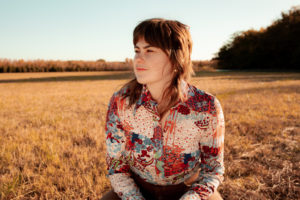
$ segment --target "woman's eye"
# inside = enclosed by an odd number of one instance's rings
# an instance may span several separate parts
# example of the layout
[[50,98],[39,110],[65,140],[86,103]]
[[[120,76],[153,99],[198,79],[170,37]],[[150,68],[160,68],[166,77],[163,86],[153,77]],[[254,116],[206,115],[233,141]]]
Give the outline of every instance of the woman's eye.
[[[147,53],[154,52],[154,50],[148,49],[146,51]],[[134,50],[135,53],[140,53],[140,51],[138,50]]]

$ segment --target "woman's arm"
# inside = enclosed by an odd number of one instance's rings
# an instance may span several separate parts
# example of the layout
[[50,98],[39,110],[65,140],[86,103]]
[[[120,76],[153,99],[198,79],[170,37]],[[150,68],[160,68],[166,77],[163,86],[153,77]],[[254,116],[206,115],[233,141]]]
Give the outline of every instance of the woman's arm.
[[197,181],[192,185],[190,190],[182,196],[181,200],[191,200],[208,199],[216,190],[219,185],[223,180],[223,175],[225,170],[223,161],[224,147],[224,143],[225,125],[223,112],[220,104],[217,98],[215,98],[214,103],[215,111],[212,115],[212,119],[210,122],[211,130],[209,142],[205,144],[201,144],[201,159],[200,164],[201,170]]
[[109,103],[106,120],[106,128],[105,126],[106,134],[106,140],[107,154],[106,158],[108,169],[108,177],[111,183],[111,186],[121,199],[132,200],[139,200],[144,199],[133,179],[131,178],[129,173],[130,167],[126,161],[124,152],[125,148],[125,139],[124,132],[118,113],[118,101],[121,97],[115,93],[112,97]]

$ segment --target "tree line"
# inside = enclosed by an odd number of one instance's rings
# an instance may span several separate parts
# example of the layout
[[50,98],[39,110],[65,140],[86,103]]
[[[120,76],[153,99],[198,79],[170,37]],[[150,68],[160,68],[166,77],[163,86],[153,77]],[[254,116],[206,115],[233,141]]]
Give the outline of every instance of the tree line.
[[281,18],[275,21],[269,26],[266,28],[262,28],[259,30],[250,30],[234,33],[229,41],[221,47],[214,60],[218,61],[218,69],[245,70],[277,70],[284,71],[288,70],[295,71],[300,71],[300,8],[294,7],[287,12],[281,12]]
[[[30,60],[26,61],[22,59],[18,60],[0,59],[0,73],[5,73],[28,72],[59,72],[82,71],[125,71],[132,70],[133,64],[132,59],[126,58],[124,62],[106,62],[103,58],[96,61],[62,61],[56,60],[58,61],[50,60]],[[216,66],[216,61],[205,60],[201,61],[193,61],[193,66],[195,71],[206,70],[210,70]]]
[[0,73],[7,73],[12,72],[10,73],[21,72],[57,72],[80,71],[108,71],[127,70],[131,69],[132,64],[132,60],[127,60],[127,58],[125,62],[106,62],[103,58],[96,61],[84,61],[80,60],[76,61],[42,60],[30,60],[26,61],[22,59],[18,60],[0,59]]

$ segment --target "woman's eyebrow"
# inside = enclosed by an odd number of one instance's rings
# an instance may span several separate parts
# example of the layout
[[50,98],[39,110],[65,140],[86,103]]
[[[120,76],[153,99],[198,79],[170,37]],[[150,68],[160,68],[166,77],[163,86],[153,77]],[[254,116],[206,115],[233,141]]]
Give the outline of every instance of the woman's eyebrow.
[[[143,47],[144,49],[149,48],[154,46],[148,45],[147,45]],[[140,47],[136,45],[134,45],[134,48],[138,48],[139,50]]]

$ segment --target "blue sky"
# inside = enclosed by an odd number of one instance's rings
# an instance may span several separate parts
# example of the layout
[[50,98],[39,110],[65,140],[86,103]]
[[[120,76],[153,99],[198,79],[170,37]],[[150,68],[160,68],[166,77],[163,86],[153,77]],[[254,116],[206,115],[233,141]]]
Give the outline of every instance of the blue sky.
[[190,26],[193,43],[192,60],[198,60],[210,59],[230,37],[234,32],[247,30],[251,28],[256,29],[267,26],[280,17],[282,11],[287,11],[293,6],[300,5],[300,0],[212,0],[208,1],[200,0],[118,0],[36,0],[0,0],[0,58],[32,60],[36,59],[53,60],[91,60],[104,59],[108,61],[123,61],[127,58],[133,58],[134,54],[132,39],[132,32],[135,26],[141,21],[148,18],[159,17],[178,20]]

